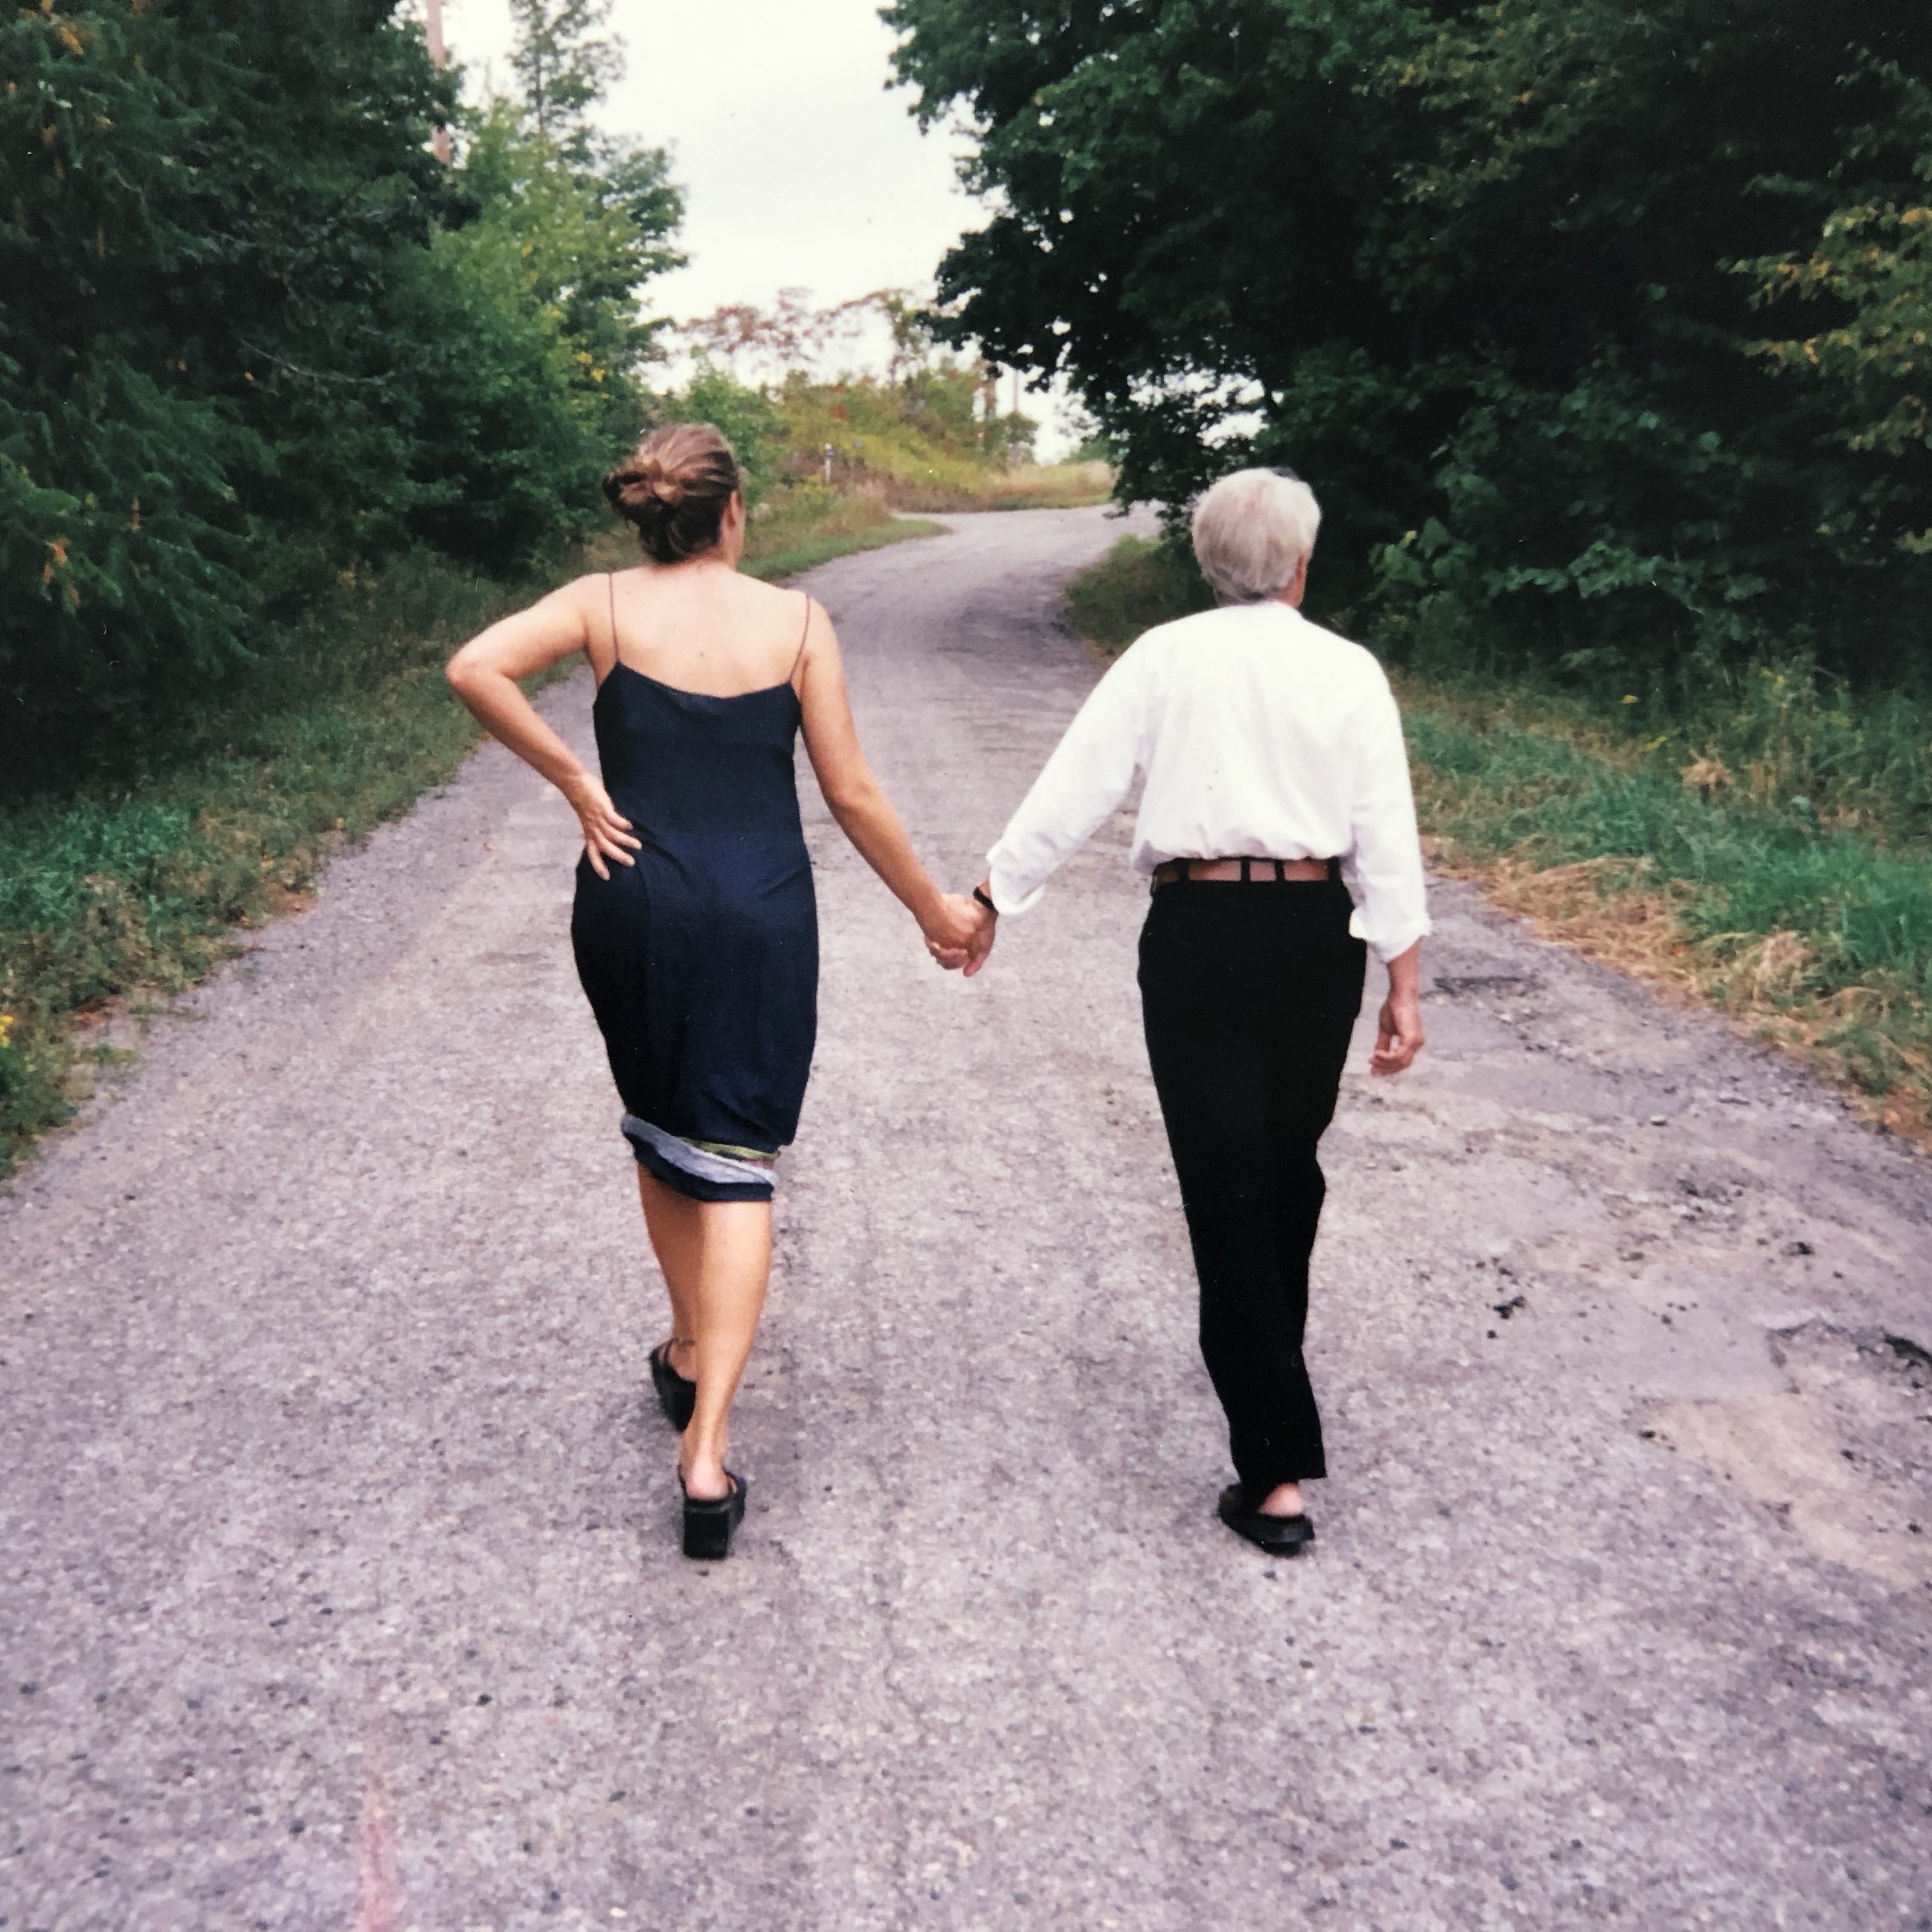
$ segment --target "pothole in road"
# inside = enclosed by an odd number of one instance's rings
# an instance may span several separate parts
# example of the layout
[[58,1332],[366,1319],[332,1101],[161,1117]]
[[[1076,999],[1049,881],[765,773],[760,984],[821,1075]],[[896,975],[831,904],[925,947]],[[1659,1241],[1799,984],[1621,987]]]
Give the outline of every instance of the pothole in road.
[[1908,1338],[1854,1335],[1816,1322],[1778,1336],[1773,1352],[1791,1382],[1786,1391],[1709,1400],[1660,1402],[1647,1406],[1645,1420],[1660,1442],[1699,1458],[1744,1496],[1775,1511],[1816,1554],[1897,1586],[1932,1585],[1932,1354]]
[[1540,988],[1542,981],[1535,975],[1496,973],[1436,976],[1433,983],[1436,990],[1451,998],[1480,997],[1510,998],[1520,997]]

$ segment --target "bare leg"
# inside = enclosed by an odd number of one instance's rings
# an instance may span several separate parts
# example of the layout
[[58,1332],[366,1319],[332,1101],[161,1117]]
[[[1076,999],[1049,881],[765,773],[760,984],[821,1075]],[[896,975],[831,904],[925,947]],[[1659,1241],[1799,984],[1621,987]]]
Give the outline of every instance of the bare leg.
[[640,1191],[650,1236],[667,1280],[677,1334],[695,1340],[693,1348],[673,1351],[673,1365],[698,1383],[694,1412],[682,1439],[680,1466],[688,1492],[695,1498],[715,1498],[730,1493],[724,1466],[728,1444],[728,1417],[756,1333],[770,1276],[772,1211],[766,1202],[695,1202],[640,1172]]
[[698,1390],[693,1418],[682,1438],[680,1465],[688,1492],[698,1498],[717,1498],[730,1492],[724,1469],[730,1411],[756,1334],[768,1283],[771,1254],[771,1209],[766,1202],[698,1203],[702,1230],[697,1327],[696,1371]]
[[694,1378],[702,1233],[700,1204],[663,1184],[640,1165],[638,1169],[639,1195],[650,1238],[664,1277],[670,1304],[673,1344],[668,1357],[671,1368],[688,1379]]

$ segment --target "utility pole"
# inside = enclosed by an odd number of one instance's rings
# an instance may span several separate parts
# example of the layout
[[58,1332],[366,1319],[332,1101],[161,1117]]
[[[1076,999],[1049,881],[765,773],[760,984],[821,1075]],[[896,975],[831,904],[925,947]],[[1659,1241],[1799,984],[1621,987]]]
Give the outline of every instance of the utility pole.
[[[433,65],[440,72],[448,67],[448,54],[442,23],[442,0],[424,0],[426,40]],[[452,160],[452,139],[447,124],[440,120],[433,130],[432,147],[438,159],[447,166]]]

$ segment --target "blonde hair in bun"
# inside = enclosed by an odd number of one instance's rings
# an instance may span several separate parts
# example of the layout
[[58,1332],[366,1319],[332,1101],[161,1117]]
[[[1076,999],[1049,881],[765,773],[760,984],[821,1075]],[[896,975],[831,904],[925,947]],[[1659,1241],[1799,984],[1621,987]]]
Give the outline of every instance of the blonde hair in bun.
[[700,554],[718,543],[726,508],[742,486],[740,470],[730,444],[717,429],[707,423],[670,424],[648,436],[627,461],[611,471],[603,481],[605,496],[616,512],[636,529],[643,550],[656,562],[673,563]]

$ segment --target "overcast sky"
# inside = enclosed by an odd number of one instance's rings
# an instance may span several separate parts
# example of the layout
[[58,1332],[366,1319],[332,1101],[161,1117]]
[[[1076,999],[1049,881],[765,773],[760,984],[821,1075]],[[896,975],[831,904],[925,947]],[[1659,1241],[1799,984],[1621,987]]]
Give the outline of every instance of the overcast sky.
[[[683,319],[738,301],[767,307],[780,288],[804,286],[825,305],[885,286],[926,287],[946,248],[983,218],[957,184],[953,160],[962,144],[941,130],[922,137],[909,112],[910,93],[886,88],[892,37],[877,16],[877,0],[732,0],[710,8],[664,4],[664,0],[616,0],[612,22],[626,42],[629,68],[598,116],[610,130],[670,147],[688,208],[683,242],[692,265],[655,286],[652,303]],[[498,86],[508,88],[510,28],[507,0],[446,0],[446,34],[476,88],[494,64]]]
[[[982,224],[984,210],[958,185],[955,162],[968,144],[943,125],[922,136],[910,113],[910,92],[886,87],[893,37],[878,17],[878,0],[731,0],[705,10],[658,0],[616,0],[610,24],[624,40],[628,69],[596,116],[610,131],[669,148],[688,208],[682,244],[690,265],[652,286],[650,308],[685,320],[738,302],[768,308],[782,288],[806,288],[818,306],[830,306],[885,286],[928,294],[940,258],[962,232]],[[507,61],[512,34],[508,0],[445,0],[445,34],[476,94],[491,80],[506,91],[514,84]],[[1078,433],[1058,385],[1054,396],[1023,395],[1020,405],[1043,425],[1039,452],[1050,460],[1070,447]],[[881,328],[872,348],[882,358],[886,336]]]

